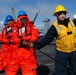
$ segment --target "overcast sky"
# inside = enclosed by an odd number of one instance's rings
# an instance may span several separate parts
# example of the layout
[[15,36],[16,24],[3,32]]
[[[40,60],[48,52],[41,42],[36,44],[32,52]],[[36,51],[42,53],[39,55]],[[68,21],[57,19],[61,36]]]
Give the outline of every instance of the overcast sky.
[[68,12],[67,17],[69,17],[73,18],[73,16],[76,12],[76,0],[1,0],[0,3],[0,29],[3,28],[3,22],[6,16],[10,14],[11,15],[12,15],[11,10],[12,6],[15,10],[15,16],[17,17],[18,12],[21,10],[25,10],[31,20],[33,20],[36,13],[40,11],[40,12],[35,22],[35,24],[38,28],[42,28],[44,24],[42,23],[43,19],[49,18],[50,20],[51,18],[50,25],[54,20],[55,22],[56,17],[53,16],[54,10],[57,5],[62,4],[64,7],[65,5],[65,9],[66,8]]

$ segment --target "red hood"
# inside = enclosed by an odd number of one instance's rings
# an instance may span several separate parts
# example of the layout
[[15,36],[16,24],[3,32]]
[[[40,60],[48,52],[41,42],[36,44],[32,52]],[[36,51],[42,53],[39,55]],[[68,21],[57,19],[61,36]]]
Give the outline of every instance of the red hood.
[[24,24],[25,27],[26,25],[34,22],[30,21],[31,20],[27,17],[29,16],[19,16],[17,20],[19,23],[20,21],[20,19],[25,18],[29,19],[28,20],[27,23]]

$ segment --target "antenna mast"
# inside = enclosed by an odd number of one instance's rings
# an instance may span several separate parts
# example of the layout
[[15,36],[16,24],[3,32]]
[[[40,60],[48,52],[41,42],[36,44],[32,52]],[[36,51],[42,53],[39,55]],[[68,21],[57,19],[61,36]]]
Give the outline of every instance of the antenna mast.
[[16,20],[15,11],[16,10],[12,7],[11,9],[14,20]]

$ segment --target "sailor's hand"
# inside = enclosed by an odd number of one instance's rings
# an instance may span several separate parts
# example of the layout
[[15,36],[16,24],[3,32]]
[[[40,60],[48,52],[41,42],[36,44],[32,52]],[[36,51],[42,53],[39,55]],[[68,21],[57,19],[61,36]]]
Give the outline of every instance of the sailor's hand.
[[34,42],[32,42],[28,45],[31,47],[34,47]]
[[27,42],[23,40],[22,43],[22,45],[27,45]]

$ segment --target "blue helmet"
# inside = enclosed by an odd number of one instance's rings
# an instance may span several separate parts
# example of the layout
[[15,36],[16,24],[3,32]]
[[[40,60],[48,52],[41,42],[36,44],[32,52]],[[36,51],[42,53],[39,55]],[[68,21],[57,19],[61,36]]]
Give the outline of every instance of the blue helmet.
[[12,16],[11,15],[7,15],[6,18],[7,23],[9,21],[13,21],[14,20]]
[[26,15],[27,16],[26,12],[22,10],[20,12],[19,10],[18,16]]
[[8,24],[6,20],[4,20],[4,25],[7,25]]

